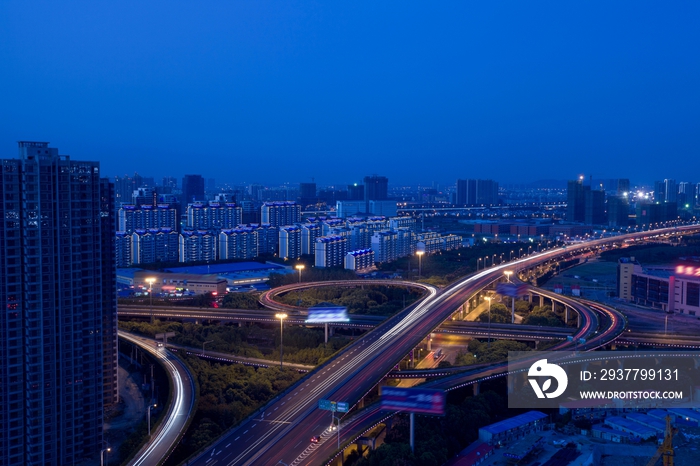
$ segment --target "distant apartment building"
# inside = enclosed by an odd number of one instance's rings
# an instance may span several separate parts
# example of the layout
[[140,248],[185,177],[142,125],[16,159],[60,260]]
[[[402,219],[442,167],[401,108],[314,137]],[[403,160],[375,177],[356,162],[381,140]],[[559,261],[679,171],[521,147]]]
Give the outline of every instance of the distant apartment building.
[[169,204],[143,205],[123,204],[118,211],[118,231],[131,233],[137,229],[168,228],[177,230],[178,224],[177,211],[175,207]]
[[154,228],[152,229],[138,229],[133,232],[131,236],[132,241],[131,250],[131,264],[150,264],[160,262],[179,262],[180,235],[173,228]]
[[456,191],[455,204],[461,206],[489,206],[498,204],[498,182],[491,180],[469,179],[459,179],[456,183]]
[[115,258],[116,262],[116,267],[120,268],[125,267],[129,267],[133,264],[132,253],[132,234],[129,233],[123,232],[116,232],[115,241],[115,250],[116,254]]
[[607,221],[605,207],[605,193],[602,189],[598,190],[594,190],[588,185],[584,185],[582,177],[577,180],[568,181],[567,186],[567,222],[573,222],[584,223],[587,225],[604,225]]
[[443,236],[434,232],[425,232],[417,235],[417,240],[416,249],[424,251],[427,254],[432,254],[441,251],[447,251],[460,248],[462,247],[462,237],[457,235],[452,234]]
[[396,201],[390,200],[370,200],[368,203],[368,208],[367,212],[371,215],[375,215],[389,217],[395,217],[397,214],[397,205]]
[[261,210],[261,222],[264,224],[269,224],[277,229],[282,226],[295,224],[301,222],[301,206],[295,202],[291,201],[282,201],[280,202],[267,202],[262,205]]
[[182,182],[182,195],[181,204],[184,206],[197,201],[206,201],[205,190],[205,179],[200,175],[184,175]]
[[200,229],[209,229],[213,230],[228,229],[234,228],[242,223],[243,215],[242,209],[234,203],[224,203],[212,201],[206,203],[199,202],[187,205],[187,228],[199,230]]
[[180,262],[186,263],[191,262],[214,262],[217,258],[218,234],[206,230],[186,230],[181,233],[179,237],[179,246]]
[[320,223],[309,223],[301,225],[301,254],[315,254],[315,245],[316,239],[322,235],[322,227]]
[[260,255],[267,254],[273,255],[278,253],[279,237],[279,228],[271,225],[263,223],[264,224],[250,224],[251,227],[255,228],[258,234],[258,251]]
[[298,226],[294,225],[287,225],[279,228],[279,257],[286,259],[298,259],[301,255],[302,240],[301,242],[302,229]]
[[310,182],[312,183],[300,183],[300,203],[302,207],[316,204],[318,202],[317,189],[316,183]]
[[396,230],[400,228],[406,228],[415,231],[416,229],[416,219],[413,217],[404,216],[406,217],[395,217],[389,218],[389,229]]
[[219,234],[219,245],[218,252],[220,260],[229,259],[251,259],[258,256],[258,232],[255,228],[248,226],[240,226],[234,229],[224,229]]
[[347,253],[345,257],[345,269],[356,271],[360,271],[369,269],[374,266],[375,260],[375,252],[371,249],[362,249],[358,250],[354,250]]
[[355,216],[359,214],[367,214],[367,208],[366,203],[362,200],[340,200],[336,202],[336,215],[340,218],[345,218]]
[[344,266],[344,262],[347,251],[347,238],[339,235],[334,235],[330,236],[325,236],[317,238],[315,246],[315,267],[329,267]]
[[385,230],[383,231],[375,232],[372,237],[371,244],[371,248],[375,253],[375,261],[379,263],[388,262],[395,260],[399,257],[397,252],[398,246],[398,236],[396,231]]

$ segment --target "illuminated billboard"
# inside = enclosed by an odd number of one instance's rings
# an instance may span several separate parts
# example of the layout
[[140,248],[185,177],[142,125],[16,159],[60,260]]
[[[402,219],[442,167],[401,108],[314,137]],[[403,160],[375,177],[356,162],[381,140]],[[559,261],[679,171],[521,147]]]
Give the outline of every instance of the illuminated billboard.
[[319,306],[310,308],[309,307],[308,316],[305,322],[308,323],[325,323],[344,322],[348,322],[349,320],[346,307],[332,306]]

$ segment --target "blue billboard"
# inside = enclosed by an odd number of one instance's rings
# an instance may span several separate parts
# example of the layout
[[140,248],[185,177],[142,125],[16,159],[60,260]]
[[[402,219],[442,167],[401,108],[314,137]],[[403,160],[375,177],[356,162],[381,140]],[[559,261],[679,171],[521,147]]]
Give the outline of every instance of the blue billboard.
[[384,386],[380,388],[381,404],[381,409],[404,411],[418,413],[438,415],[444,415],[445,411],[445,393],[441,390],[412,388],[405,388]]

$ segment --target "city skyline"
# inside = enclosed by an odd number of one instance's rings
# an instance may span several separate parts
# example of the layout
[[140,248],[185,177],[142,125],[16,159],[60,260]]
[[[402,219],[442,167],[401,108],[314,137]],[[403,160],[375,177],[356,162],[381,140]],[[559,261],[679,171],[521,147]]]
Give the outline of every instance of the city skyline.
[[495,179],[504,184],[529,180],[572,178],[570,172],[591,174],[596,178],[628,178],[652,184],[661,161],[676,158],[684,163],[667,163],[665,177],[680,179],[687,173],[700,173],[698,132],[700,93],[694,83],[700,65],[693,45],[700,38],[692,20],[698,13],[696,4],[665,8],[649,3],[573,6],[554,4],[539,9],[514,3],[498,8],[491,5],[405,5],[401,10],[379,5],[276,5],[260,2],[251,5],[219,3],[194,7],[183,4],[49,5],[31,13],[21,1],[0,5],[0,39],[4,44],[0,82],[6,90],[6,111],[0,118],[0,153],[11,158],[15,140],[46,140],[78,157],[101,161],[104,172],[119,176],[127,166],[144,173],[164,171],[180,179],[196,161],[204,178],[289,182],[322,180],[330,167],[343,166],[343,179],[359,180],[368,173],[387,173],[407,184],[433,179],[445,184],[443,159],[460,178]]

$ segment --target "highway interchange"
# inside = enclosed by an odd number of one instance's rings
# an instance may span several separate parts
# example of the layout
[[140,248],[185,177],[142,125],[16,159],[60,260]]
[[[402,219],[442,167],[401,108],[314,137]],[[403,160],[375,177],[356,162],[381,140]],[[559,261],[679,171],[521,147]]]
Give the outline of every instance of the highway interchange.
[[[614,238],[607,238],[535,254],[506,264],[495,266],[464,278],[442,290],[429,288],[424,298],[367,333],[331,360],[319,367],[238,426],[228,432],[205,452],[189,463],[200,465],[228,465],[322,464],[335,453],[337,446],[328,433],[323,433],[330,423],[330,412],[316,409],[319,398],[350,402],[353,406],[384,378],[405,355],[450,316],[469,298],[494,281],[502,277],[504,270],[523,269],[582,250],[629,238],[641,238],[657,234],[671,234],[696,230],[698,226],[687,226],[632,234]],[[623,317],[605,306],[593,305],[585,306],[578,302],[573,302],[569,304],[581,317],[580,326],[574,338],[586,340],[577,349],[590,350],[605,345],[621,334],[626,324]],[[447,391],[505,374],[506,368],[500,364],[479,368],[435,380],[427,384]],[[374,408],[348,414],[343,421],[341,431],[341,442],[350,441],[387,415]],[[321,434],[321,441],[317,444],[310,444],[309,437]],[[552,293],[551,299],[563,299]]]

